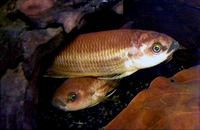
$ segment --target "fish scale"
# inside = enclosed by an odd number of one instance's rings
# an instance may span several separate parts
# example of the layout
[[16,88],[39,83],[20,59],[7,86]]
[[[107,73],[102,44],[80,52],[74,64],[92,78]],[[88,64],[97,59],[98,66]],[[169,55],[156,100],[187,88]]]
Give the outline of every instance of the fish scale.
[[73,41],[70,45],[63,49],[61,53],[55,58],[55,61],[49,72],[53,72],[56,74],[66,75],[70,75],[70,73],[80,73],[78,72],[94,73],[94,75],[98,73],[99,76],[104,75],[108,75],[116,73],[115,71],[123,71],[123,67],[122,63],[126,60],[127,60],[127,57],[124,57],[123,50],[124,49],[130,46],[131,46],[130,37],[126,33],[131,32],[128,30],[125,30],[121,31],[109,31],[105,33],[97,32],[94,37],[88,34],[84,34],[79,37]]
[[[94,71],[98,72],[99,71],[104,71],[104,72],[108,70],[110,70],[110,71],[116,68],[116,67],[121,65],[122,63],[120,61],[114,62],[111,60],[113,59],[106,61],[86,61],[88,62],[82,61],[72,61],[65,63],[68,64],[62,67],[65,68],[71,68],[71,72],[73,70],[77,70],[76,65],[81,65],[79,66],[80,68],[78,69],[83,70],[80,72],[89,71],[94,72]],[[102,67],[104,67],[104,70],[101,70]],[[105,68],[110,68],[108,69]]]

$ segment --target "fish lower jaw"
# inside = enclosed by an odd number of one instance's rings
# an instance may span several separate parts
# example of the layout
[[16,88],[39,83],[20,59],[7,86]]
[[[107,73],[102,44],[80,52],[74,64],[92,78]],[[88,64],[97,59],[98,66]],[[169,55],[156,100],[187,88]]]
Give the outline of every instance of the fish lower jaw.
[[134,61],[134,66],[135,66],[140,69],[142,69],[152,67],[157,65],[161,63],[166,60],[168,56],[164,54],[163,55],[161,54],[162,55],[153,56],[153,57],[145,55],[143,55],[143,56],[139,58],[134,60],[133,63]]
[[65,106],[61,106],[57,105],[57,103],[52,102],[52,105],[57,108],[64,111],[68,111],[67,107]]

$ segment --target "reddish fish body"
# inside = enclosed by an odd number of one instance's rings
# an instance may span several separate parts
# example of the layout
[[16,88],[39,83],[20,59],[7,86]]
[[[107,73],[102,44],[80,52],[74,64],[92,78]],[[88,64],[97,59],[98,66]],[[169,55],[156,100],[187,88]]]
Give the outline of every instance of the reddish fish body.
[[96,78],[88,77],[85,77],[81,78],[71,78],[66,80],[56,91],[53,97],[52,104],[53,102],[53,105],[65,111],[74,111],[82,109],[96,105],[102,101],[107,97],[107,93],[108,93],[114,89],[117,86],[118,82],[118,81],[105,80],[101,80]]
[[[119,30],[115,30],[99,32],[84,34],[80,35],[60,52],[56,57],[54,63],[48,71],[48,75],[56,77],[74,77],[93,76],[97,76],[108,77],[112,75],[128,75],[140,69],[150,67],[155,65],[167,59],[168,56],[172,54],[175,49],[171,51],[167,55],[167,51],[174,42],[175,40],[168,36],[167,35],[151,31],[134,30],[126,29]],[[140,58],[144,57],[142,60],[146,60],[146,61],[150,60],[152,61],[155,54],[152,49],[155,43],[159,43],[159,46],[161,50],[157,55],[162,53],[163,58],[154,63],[144,66],[140,66],[138,63]],[[147,56],[150,58],[146,58],[143,56]]]

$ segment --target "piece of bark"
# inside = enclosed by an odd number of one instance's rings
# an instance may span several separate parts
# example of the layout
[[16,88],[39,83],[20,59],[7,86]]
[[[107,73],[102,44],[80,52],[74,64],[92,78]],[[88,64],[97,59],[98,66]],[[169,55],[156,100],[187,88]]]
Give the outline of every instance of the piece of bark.
[[128,130],[138,129],[142,130],[149,129],[155,130],[156,129],[175,130],[186,129],[199,129],[200,127],[200,70],[200,66],[196,66],[179,72],[174,76],[170,78],[158,77],[152,81],[149,88],[143,91],[136,95],[126,108],[106,126],[105,130],[118,129]]

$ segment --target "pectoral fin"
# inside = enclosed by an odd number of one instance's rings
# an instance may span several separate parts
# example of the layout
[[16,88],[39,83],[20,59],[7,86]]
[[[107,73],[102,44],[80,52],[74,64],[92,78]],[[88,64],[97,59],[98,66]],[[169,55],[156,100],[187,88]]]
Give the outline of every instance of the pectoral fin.
[[117,89],[114,89],[114,90],[107,94],[106,97],[108,98],[109,97],[115,93]]

